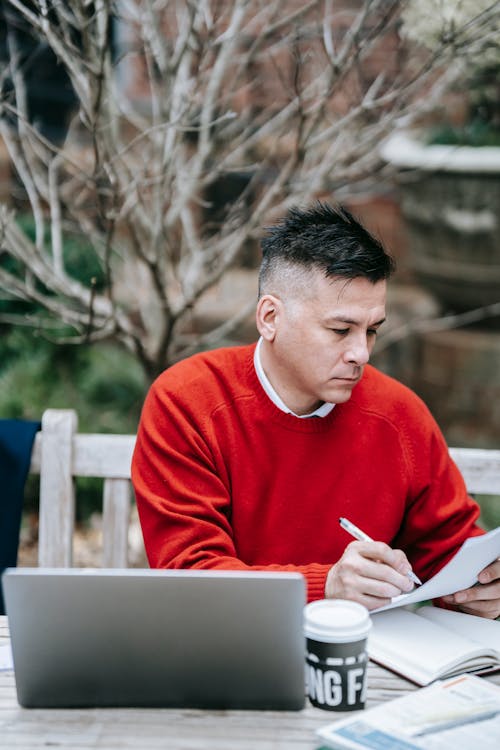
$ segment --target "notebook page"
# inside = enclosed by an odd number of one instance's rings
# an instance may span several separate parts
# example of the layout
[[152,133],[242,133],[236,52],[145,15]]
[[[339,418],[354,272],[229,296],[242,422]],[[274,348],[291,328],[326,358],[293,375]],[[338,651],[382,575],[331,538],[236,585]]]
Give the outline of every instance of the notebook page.
[[486,647],[494,649],[498,654],[500,659],[500,622],[460,612],[453,611],[431,606],[425,606],[418,610],[419,616],[424,617],[445,628],[481,644]]
[[[495,652],[471,641],[462,635],[451,632],[437,624],[412,612],[399,608],[394,610],[379,613],[371,616],[373,626],[368,638],[367,650],[370,658],[384,665],[422,685],[426,684],[450,671],[458,665],[469,660],[479,658],[475,667],[492,664],[495,659]],[[488,651],[488,655],[484,660],[480,658]]]

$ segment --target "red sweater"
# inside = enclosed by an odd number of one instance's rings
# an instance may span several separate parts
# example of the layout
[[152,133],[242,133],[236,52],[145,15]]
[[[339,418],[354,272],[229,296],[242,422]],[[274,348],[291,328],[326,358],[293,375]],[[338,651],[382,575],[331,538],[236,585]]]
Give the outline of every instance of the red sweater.
[[160,375],[151,388],[144,405],[132,465],[132,475],[147,554],[151,567],[292,570],[301,572],[307,580],[309,600],[323,597],[326,574],[352,540],[337,522],[344,515],[374,538],[405,551],[417,575],[426,581],[452,556],[465,539],[480,532],[475,523],[480,510],[467,494],[462,477],[449,456],[443,436],[423,402],[406,387],[368,365],[348,402],[337,405],[327,417],[300,419],[279,410],[264,392],[254,370],[253,345],[209,351],[179,362]]

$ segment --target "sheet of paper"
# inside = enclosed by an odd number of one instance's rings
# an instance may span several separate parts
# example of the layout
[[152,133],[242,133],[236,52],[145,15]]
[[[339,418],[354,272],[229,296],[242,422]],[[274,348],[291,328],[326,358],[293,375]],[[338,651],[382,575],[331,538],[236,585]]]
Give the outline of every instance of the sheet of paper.
[[0,647],[0,671],[6,671],[13,670],[13,664],[12,653],[11,649],[10,644],[2,644]]
[[437,683],[381,705],[364,713],[323,727],[317,733],[320,738],[335,747],[335,739],[341,747],[344,741],[345,746],[370,750],[389,748],[401,750],[469,750],[473,747],[478,747],[482,750],[497,750],[500,745],[500,688],[473,676],[468,675]]
[[477,576],[481,570],[494,560],[500,556],[500,526],[486,534],[468,539],[452,559],[431,579],[409,593],[394,598],[390,604],[373,611],[379,611],[431,599],[453,593],[471,586],[477,582]]

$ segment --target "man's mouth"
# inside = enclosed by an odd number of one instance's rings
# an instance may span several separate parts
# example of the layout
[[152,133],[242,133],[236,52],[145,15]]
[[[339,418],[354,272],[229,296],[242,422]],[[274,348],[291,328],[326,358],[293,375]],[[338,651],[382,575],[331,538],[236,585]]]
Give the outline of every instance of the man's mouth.
[[348,382],[356,382],[360,379],[360,375],[355,375],[357,376],[344,376],[346,377],[338,376],[334,376],[333,380],[338,380]]

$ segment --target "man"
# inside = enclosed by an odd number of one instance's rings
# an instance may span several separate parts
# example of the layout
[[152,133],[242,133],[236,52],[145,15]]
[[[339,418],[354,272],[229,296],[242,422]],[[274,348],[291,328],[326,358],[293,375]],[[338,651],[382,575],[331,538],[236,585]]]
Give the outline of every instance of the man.
[[[476,524],[479,509],[467,494],[461,475],[451,460],[441,432],[422,401],[407,388],[367,364],[385,315],[386,285],[394,264],[383,248],[345,209],[319,204],[308,211],[294,210],[264,238],[256,321],[260,337],[257,345],[221,349],[195,355],[170,367],[155,381],[145,401],[133,461],[132,474],[147,553],[152,567],[224,569],[295,570],[306,576],[309,600],[325,597],[350,598],[372,609],[411,589],[410,570],[425,580],[438,571],[468,537],[481,533]],[[492,618],[500,615],[500,565],[497,561],[481,573],[481,585],[446,599],[466,611]],[[376,541],[352,541],[337,521],[344,515]]]

